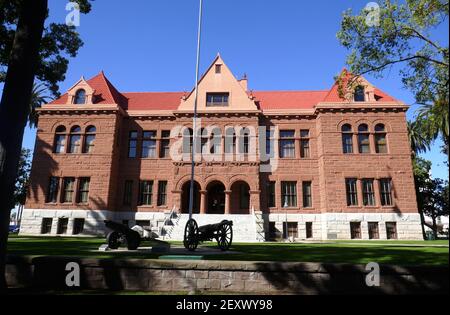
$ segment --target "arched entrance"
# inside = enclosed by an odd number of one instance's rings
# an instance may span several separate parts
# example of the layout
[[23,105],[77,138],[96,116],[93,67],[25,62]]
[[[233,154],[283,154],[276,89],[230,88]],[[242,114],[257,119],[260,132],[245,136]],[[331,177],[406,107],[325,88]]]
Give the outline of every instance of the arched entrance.
[[248,184],[244,181],[238,181],[233,183],[231,187],[231,203],[230,212],[233,214],[250,214],[250,188]]
[[[189,206],[190,186],[190,181],[188,181],[182,185],[182,199],[181,206],[182,204],[181,211],[183,213],[189,213]],[[200,187],[199,183],[195,181],[194,184],[193,213],[196,214],[200,213]]]
[[225,214],[225,188],[224,184],[219,181],[215,181],[208,184],[207,189],[207,214]]

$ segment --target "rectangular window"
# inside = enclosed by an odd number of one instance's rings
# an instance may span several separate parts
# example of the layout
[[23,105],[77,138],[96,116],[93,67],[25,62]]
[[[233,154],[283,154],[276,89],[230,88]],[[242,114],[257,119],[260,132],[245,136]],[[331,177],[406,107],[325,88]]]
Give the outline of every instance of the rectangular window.
[[306,238],[308,239],[313,238],[313,222],[306,222]]
[[142,148],[142,152],[141,157],[144,158],[156,158],[156,131],[144,131],[143,133]]
[[215,66],[215,72],[216,74],[220,74],[221,72],[221,66],[223,65],[217,64]]
[[285,131],[280,131],[280,158],[295,158],[295,131],[291,130],[283,130]]
[[396,222],[386,222],[386,227],[387,239],[398,239],[397,232],[397,226]]
[[347,202],[347,206],[356,206],[358,205],[357,188],[357,180],[353,178],[348,178],[350,179],[346,179],[346,192]]
[[303,206],[304,208],[308,208],[312,207],[312,183],[309,181],[307,181],[302,183],[303,201]]
[[363,133],[361,133],[359,134],[358,135],[359,153],[365,154],[366,153],[370,153],[370,147],[369,134]]
[[158,200],[157,205],[160,206],[166,205],[167,201],[167,181],[159,181],[158,184]]
[[78,201],[78,203],[82,203],[87,204],[89,201],[89,194],[90,178],[80,178],[79,181]]
[[379,133],[375,134],[375,139],[376,153],[378,153],[382,154],[387,153],[387,149],[386,134],[382,134]]
[[277,238],[277,231],[275,222],[269,222],[268,240],[271,241],[275,241]]
[[82,233],[84,229],[84,227],[85,219],[81,218],[76,218],[74,219],[73,228],[73,235],[78,235]]
[[141,181],[140,186],[140,193],[139,204],[142,205],[151,205],[152,203],[152,195],[153,185],[153,181]]
[[282,195],[282,205],[284,208],[291,207],[297,207],[297,189],[296,182],[283,182],[281,183]]
[[344,154],[352,154],[353,152],[353,134],[349,133],[343,133],[342,137],[343,151]]
[[374,188],[373,179],[364,179],[362,180],[363,198],[363,202],[364,206],[375,206],[375,197]]
[[298,223],[296,222],[283,222],[283,233],[285,238],[298,238]]
[[66,135],[64,134],[60,135],[56,135],[55,138],[54,152],[57,153],[64,153],[65,149]]
[[57,201],[58,192],[59,188],[59,184],[60,180],[59,177],[50,177],[48,187],[47,193],[47,197],[46,202],[49,203],[56,203]]
[[133,183],[133,181],[131,180],[126,180],[124,186],[123,205],[130,206],[132,201]]
[[68,220],[68,218],[59,218],[58,221],[57,229],[57,233],[58,235],[63,234],[67,234]]
[[140,226],[146,229],[150,229],[151,227],[151,225],[150,220],[136,220],[136,225]]
[[273,131],[271,130],[267,130],[266,133],[266,155],[273,157],[274,156],[273,152],[274,148],[273,141]]
[[392,194],[392,183],[390,178],[383,178],[385,179],[380,179],[379,183],[380,189],[380,193],[381,205],[384,206],[391,206],[393,205]]
[[301,158],[309,158],[310,156],[310,148],[309,144],[310,144],[309,134],[309,130],[301,130],[300,133],[301,138],[300,143],[301,146],[300,149]]
[[170,131],[162,131],[161,135],[160,152],[160,158],[165,158],[169,157],[170,153]]
[[128,150],[128,157],[131,158],[135,158],[137,155],[137,139],[138,135],[137,131],[132,131],[129,133]]
[[378,222],[368,222],[368,225],[369,239],[379,239],[379,227]]
[[50,234],[51,232],[53,220],[52,218],[43,218],[42,221],[41,230],[41,234]]
[[73,202],[74,188],[75,182],[75,178],[71,177],[68,177],[63,179],[63,195],[62,202],[65,203],[69,203]]
[[276,183],[273,181],[272,181],[267,184],[267,193],[268,207],[276,207],[276,199],[275,191],[276,191],[275,187]]
[[361,239],[361,222],[350,222],[351,235],[351,239]]
[[228,106],[229,104],[229,93],[207,93],[206,97],[207,99],[206,107],[224,106]]

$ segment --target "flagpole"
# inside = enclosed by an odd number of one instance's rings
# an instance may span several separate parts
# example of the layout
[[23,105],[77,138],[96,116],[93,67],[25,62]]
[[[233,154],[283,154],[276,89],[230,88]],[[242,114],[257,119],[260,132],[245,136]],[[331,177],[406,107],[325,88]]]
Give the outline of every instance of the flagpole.
[[194,188],[195,162],[195,152],[197,145],[197,139],[196,134],[197,130],[197,112],[198,90],[199,69],[200,57],[200,48],[201,34],[202,14],[203,0],[200,0],[199,7],[198,27],[197,46],[196,66],[195,81],[195,87],[194,110],[193,124],[192,137],[191,162],[191,176],[190,185],[189,208],[189,219],[193,218],[192,217],[193,209]]

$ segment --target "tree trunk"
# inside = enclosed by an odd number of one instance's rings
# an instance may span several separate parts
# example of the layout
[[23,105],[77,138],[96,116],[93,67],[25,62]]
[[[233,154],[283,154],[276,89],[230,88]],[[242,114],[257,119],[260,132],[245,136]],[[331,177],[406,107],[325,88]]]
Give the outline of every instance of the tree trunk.
[[426,240],[425,222],[425,220],[423,212],[420,209],[419,212],[421,221],[421,225],[423,237],[424,240]]
[[438,236],[437,228],[436,217],[434,216],[432,217],[433,233],[434,239],[437,240]]
[[47,13],[47,0],[21,0],[19,4],[19,18],[12,48],[0,106],[0,191],[2,196],[0,200],[0,290],[6,289],[5,268],[9,222],[11,210],[14,206],[14,200],[13,195],[18,166],[20,158],[24,129],[26,124],[35,73],[38,65],[39,49]]

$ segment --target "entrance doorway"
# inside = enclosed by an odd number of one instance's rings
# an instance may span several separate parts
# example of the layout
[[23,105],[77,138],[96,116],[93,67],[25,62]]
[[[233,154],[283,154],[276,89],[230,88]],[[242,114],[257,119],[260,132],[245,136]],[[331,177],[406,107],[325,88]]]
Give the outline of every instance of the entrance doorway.
[[210,214],[224,214],[225,210],[225,188],[224,184],[218,181],[217,181],[210,183],[207,188],[207,213]]
[[[181,203],[182,207],[181,212],[184,213],[189,213],[189,206],[190,186],[190,181],[188,181],[182,185],[182,201]],[[193,207],[193,214],[197,214],[200,213],[200,186],[198,182],[194,182]]]

